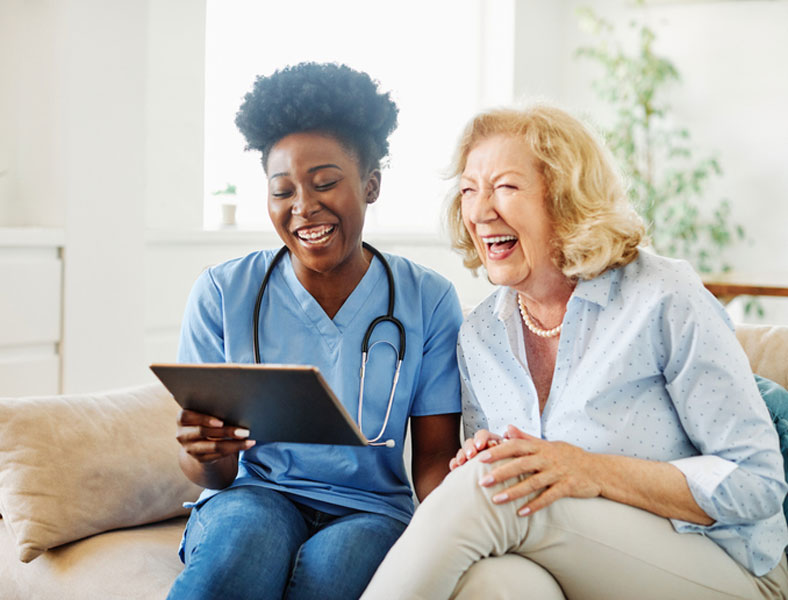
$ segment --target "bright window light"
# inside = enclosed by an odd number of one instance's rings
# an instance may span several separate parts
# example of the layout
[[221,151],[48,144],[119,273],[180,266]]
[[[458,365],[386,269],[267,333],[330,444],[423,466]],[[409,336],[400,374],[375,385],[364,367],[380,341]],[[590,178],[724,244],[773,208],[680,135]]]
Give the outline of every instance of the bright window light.
[[263,2],[257,0],[207,0],[206,81],[205,182],[204,226],[209,230],[221,227],[221,195],[212,195],[230,184],[236,186],[237,228],[272,231],[266,208],[266,182],[257,151],[245,152],[243,138],[234,125],[235,114],[257,75],[268,75],[282,67],[304,61],[344,63],[356,69],[365,71],[380,83],[383,90],[391,92],[400,109],[398,128],[391,137],[389,167],[384,169],[381,197],[368,211],[366,230],[385,233],[432,233],[440,230],[443,203],[448,187],[444,175],[463,125],[479,109],[480,47],[478,19],[479,0],[401,0],[395,4],[362,0]]

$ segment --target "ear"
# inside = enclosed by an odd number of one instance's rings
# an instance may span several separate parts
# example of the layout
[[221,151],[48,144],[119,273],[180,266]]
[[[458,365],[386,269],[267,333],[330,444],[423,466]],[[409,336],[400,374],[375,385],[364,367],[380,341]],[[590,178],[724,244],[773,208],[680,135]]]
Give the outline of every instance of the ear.
[[365,200],[367,204],[372,204],[378,199],[381,183],[381,173],[379,169],[374,169],[368,174],[365,190]]

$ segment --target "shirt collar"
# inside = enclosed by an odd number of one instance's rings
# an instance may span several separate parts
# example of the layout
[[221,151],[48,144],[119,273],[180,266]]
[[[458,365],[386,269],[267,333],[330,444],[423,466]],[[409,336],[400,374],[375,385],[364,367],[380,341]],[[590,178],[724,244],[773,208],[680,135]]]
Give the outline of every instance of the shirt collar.
[[493,313],[497,319],[504,322],[509,319],[513,312],[520,310],[517,305],[516,292],[513,288],[505,287],[501,286],[497,293],[493,309]]
[[[619,269],[609,269],[601,274],[589,280],[579,280],[572,294],[572,298],[577,298],[597,304],[603,308],[607,305],[611,297],[613,285],[619,277]],[[515,290],[507,287],[500,287],[497,293],[493,309],[493,313],[499,321],[505,321],[510,318],[513,313],[519,310]]]
[[602,307],[606,306],[610,300],[614,283],[620,278],[620,269],[609,269],[601,274],[591,279],[585,280],[579,280],[571,296],[594,303]]

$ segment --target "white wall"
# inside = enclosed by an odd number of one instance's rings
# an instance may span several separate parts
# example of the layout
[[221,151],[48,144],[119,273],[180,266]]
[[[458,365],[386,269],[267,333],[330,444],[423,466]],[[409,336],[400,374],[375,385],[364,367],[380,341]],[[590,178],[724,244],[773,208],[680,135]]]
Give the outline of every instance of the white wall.
[[785,109],[788,100],[788,1],[653,3],[646,9],[632,9],[622,0],[565,1],[566,20],[563,75],[558,97],[562,102],[588,112],[596,111],[600,103],[590,92],[589,82],[598,73],[588,61],[575,60],[570,56],[574,48],[592,39],[578,30],[573,12],[577,6],[590,5],[625,33],[630,17],[644,15],[657,35],[656,51],[664,54],[674,62],[682,76],[682,83],[673,90],[670,98],[677,122],[685,125],[690,131],[699,156],[718,153],[724,174],[709,192],[714,197],[729,198],[734,208],[734,219],[747,225],[753,243],[742,246],[728,257],[735,268],[745,270],[757,265],[763,269],[788,272],[788,247],[785,234],[788,218],[788,122]]
[[[3,0],[0,4],[0,228],[29,226],[57,228],[64,250],[62,342],[62,390],[72,392],[131,384],[149,379],[148,361],[172,359],[183,302],[197,272],[209,263],[277,242],[270,235],[241,232],[194,233],[202,218],[205,5],[202,0],[141,0],[137,2],[108,2],[102,0]],[[698,144],[720,149],[725,176],[719,188],[735,204],[735,216],[744,222],[756,243],[731,257],[736,267],[788,271],[783,231],[788,223],[788,173],[785,169],[788,119],[781,113],[787,104],[788,2],[749,1],[654,5],[650,10],[661,37],[674,43],[669,51],[688,81],[673,101],[679,115],[686,118]],[[480,5],[480,24],[500,37],[480,44],[487,61],[506,63],[503,74],[490,79],[482,101],[498,104],[520,96],[547,96],[572,109],[587,110],[596,104],[586,87],[592,73],[570,55],[581,40],[573,14],[577,0],[508,0]],[[473,305],[491,289],[483,279],[472,279],[442,238],[404,234],[370,239],[382,249],[405,254],[449,276],[456,283],[464,303]],[[623,0],[599,0],[591,3],[620,22],[627,18]],[[500,58],[501,48],[515,48],[512,60]],[[769,320],[788,322],[788,317],[772,310]],[[47,340],[46,348],[57,348],[57,340]],[[10,357],[0,342],[0,356]],[[0,291],[7,302],[10,287]]]
[[16,113],[15,102],[10,92],[15,62],[14,57],[14,49],[16,45],[16,29],[11,26],[11,10],[12,6],[8,3],[0,3],[0,79],[0,96],[0,223],[8,223],[10,219],[9,210],[10,199],[13,194],[11,180],[13,149],[16,145],[13,118]]
[[[656,50],[673,60],[684,81],[670,95],[677,122],[689,128],[699,157],[717,153],[724,173],[708,190],[711,198],[729,198],[733,208],[732,220],[745,226],[749,239],[726,256],[734,271],[760,277],[767,282],[788,283],[788,177],[788,119],[785,108],[788,102],[788,2],[768,0],[742,1],[671,2],[650,1],[645,8],[635,8],[626,0],[557,0],[553,2],[522,1],[518,2],[518,47],[515,94],[519,98],[546,96],[578,114],[586,114],[603,123],[609,112],[593,93],[590,83],[599,73],[590,61],[574,59],[574,49],[595,40],[579,29],[575,11],[578,6],[589,6],[616,26],[617,31],[625,35],[631,18],[645,16],[657,35]],[[763,298],[769,322],[788,323],[788,299]],[[746,316],[736,310],[738,319]]]
[[146,232],[149,227],[191,228],[201,223],[202,147],[204,80],[204,3],[191,0],[108,2],[101,0],[10,0],[1,4],[0,21],[0,42],[2,74],[0,131],[12,131],[0,147],[0,171],[7,171],[0,192],[0,226],[53,227],[64,232],[63,316],[60,349],[62,364],[61,390],[71,392],[130,385],[148,378],[145,356]]
[[565,0],[556,0],[549,2],[529,2],[520,0],[516,6],[514,21],[516,31],[514,51],[513,100],[520,102],[539,99],[550,100],[563,100],[563,85],[562,76],[565,59],[565,24],[567,17],[567,9]]
[[140,257],[144,251],[146,114],[145,109],[146,71],[146,31],[147,11],[144,3],[108,3],[97,0],[64,4],[60,13],[58,87],[58,96],[63,137],[57,151],[64,172],[58,192],[65,209],[64,315],[62,353],[64,391],[83,390],[133,384],[138,376],[143,348],[138,332],[144,325],[142,307],[145,281]]
[[57,175],[60,170],[56,147],[60,134],[57,121],[57,113],[60,108],[57,76],[60,58],[58,54],[59,18],[57,3],[53,0],[30,2],[23,0],[5,0],[0,7],[0,225],[35,225],[47,227],[59,227],[63,225],[65,214],[64,207],[58,200],[58,186]]
[[205,66],[205,11],[204,0],[149,0],[148,5],[146,59],[146,95],[145,100],[146,116],[145,171],[147,176],[145,193],[146,223],[149,229],[198,229],[202,227],[203,215],[202,199],[203,193]]

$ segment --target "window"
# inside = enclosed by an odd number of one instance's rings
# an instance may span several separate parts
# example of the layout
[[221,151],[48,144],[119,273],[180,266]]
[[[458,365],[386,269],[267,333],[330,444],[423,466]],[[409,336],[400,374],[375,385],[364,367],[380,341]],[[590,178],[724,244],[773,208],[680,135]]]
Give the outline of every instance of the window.
[[396,3],[373,3],[361,0],[270,2],[208,0],[206,33],[205,228],[216,229],[221,223],[220,197],[211,194],[231,184],[236,186],[238,228],[272,231],[266,210],[266,183],[257,152],[244,152],[244,141],[234,124],[235,113],[258,74],[270,74],[278,68],[303,61],[340,62],[368,73],[390,92],[400,108],[399,127],[391,137],[389,167],[384,169],[381,197],[368,211],[367,231],[387,233],[430,233],[439,231],[443,204],[448,185],[443,176],[463,125],[479,109],[481,77],[479,26],[480,0],[402,0]]

